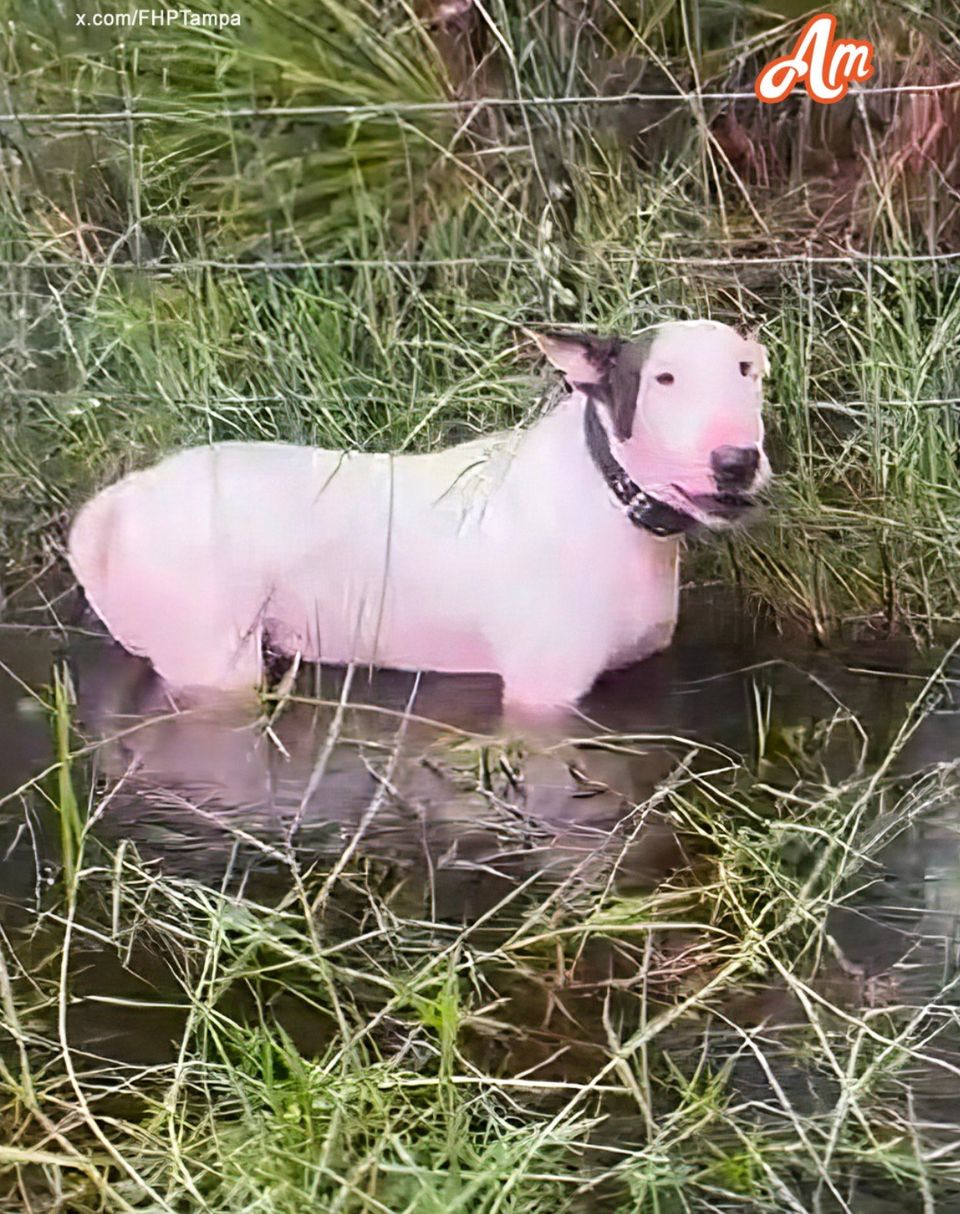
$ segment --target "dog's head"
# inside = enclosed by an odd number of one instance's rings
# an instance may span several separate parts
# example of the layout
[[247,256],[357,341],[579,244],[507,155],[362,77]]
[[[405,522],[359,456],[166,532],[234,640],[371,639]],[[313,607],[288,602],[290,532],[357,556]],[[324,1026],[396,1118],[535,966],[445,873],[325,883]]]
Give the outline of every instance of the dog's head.
[[570,385],[595,399],[603,416],[613,457],[646,493],[691,520],[718,530],[744,516],[752,508],[754,495],[770,480],[770,466],[763,449],[761,381],[767,366],[765,348],[724,324],[707,321],[663,323],[632,342],[581,334],[536,334],[538,345],[553,365],[563,372]]

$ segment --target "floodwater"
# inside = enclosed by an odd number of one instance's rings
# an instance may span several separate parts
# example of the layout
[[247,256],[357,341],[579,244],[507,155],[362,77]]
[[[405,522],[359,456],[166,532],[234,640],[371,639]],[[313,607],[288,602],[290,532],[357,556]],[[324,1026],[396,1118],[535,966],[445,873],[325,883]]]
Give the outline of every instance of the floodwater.
[[[835,783],[876,768],[903,727],[940,655],[918,653],[907,639],[861,641],[826,650],[751,622],[728,597],[703,592],[686,600],[676,641],[668,653],[603,678],[577,714],[546,720],[503,720],[495,678],[302,671],[292,698],[257,723],[231,705],[177,709],[142,662],[90,631],[4,628],[0,636],[0,924],[41,950],[28,928],[49,906],[59,865],[57,823],[26,785],[53,762],[50,721],[32,692],[49,685],[54,663],[67,662],[76,691],[77,734],[91,745],[90,758],[76,765],[96,817],[94,835],[112,848],[134,846],[142,860],[178,877],[263,900],[282,898],[289,884],[290,859],[319,872],[358,862],[392,872],[391,908],[398,914],[452,924],[474,923],[523,882],[542,880],[551,888],[575,871],[582,882],[604,873],[604,839],[621,848],[614,879],[623,891],[650,890],[691,861],[688,841],[654,805],[626,848],[615,827],[681,763],[722,769],[746,760],[769,783],[790,787],[791,755],[840,722],[818,753],[826,777]],[[894,972],[900,997],[925,998],[953,979],[960,918],[960,802],[946,782],[931,808],[882,852],[866,890],[837,904],[829,925],[836,952],[832,997],[861,1006],[880,999]],[[148,949],[127,952],[84,940],[70,1011],[70,1038],[99,1057],[144,1065],[172,1060],[184,1017],[163,998],[177,989]],[[929,692],[927,710],[888,770],[908,790],[924,772],[950,773],[958,755],[957,673],[949,667]],[[296,999],[279,999],[272,1010],[302,1050],[321,1049],[327,1034]],[[772,989],[731,1009],[744,1024],[756,1024],[785,1010],[783,990]],[[487,1058],[492,1043],[476,1043],[477,1063],[521,1070],[537,1062],[535,1047],[519,1035],[511,1057]],[[960,1120],[960,1098],[931,1081],[925,1115],[936,1122]],[[768,1080],[745,1059],[732,1078],[743,1093],[761,1092]],[[799,1108],[818,1098],[787,1070],[781,1079]],[[513,988],[508,999],[519,1024],[542,1016]],[[143,995],[141,1005],[106,1015],[102,999]],[[344,898],[341,932],[353,931],[349,889],[334,885],[331,899]]]

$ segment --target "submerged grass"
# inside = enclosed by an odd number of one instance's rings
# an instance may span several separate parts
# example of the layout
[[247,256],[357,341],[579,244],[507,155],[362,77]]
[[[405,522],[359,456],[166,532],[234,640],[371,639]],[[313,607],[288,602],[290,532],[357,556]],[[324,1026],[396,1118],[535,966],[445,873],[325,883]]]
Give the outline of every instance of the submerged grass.
[[54,669],[52,717],[57,776],[57,793],[54,803],[60,826],[60,854],[65,888],[69,897],[73,897],[77,865],[80,860],[83,834],[83,822],[73,780],[73,761],[71,751],[71,727],[74,698],[70,675],[66,665]]
[[[767,522],[728,548],[708,543],[690,550],[690,576],[731,580],[779,622],[794,616],[823,642],[841,629],[903,631],[926,644],[960,623],[958,164],[956,94],[886,94],[819,110],[800,98],[760,112],[751,102],[610,100],[666,90],[749,91],[757,66],[789,44],[806,4],[430,4],[237,0],[239,30],[78,27],[64,8],[14,2],[0,32],[0,111],[0,192],[0,531],[11,601],[61,560],[64,521],[91,490],[177,444],[254,437],[383,450],[423,450],[531,418],[550,392],[521,331],[544,321],[629,333],[662,319],[708,315],[757,330],[771,353],[769,432],[778,478]],[[508,740],[449,731],[418,766],[449,781],[438,819],[402,791],[393,738],[370,743],[361,712],[337,725],[379,778],[377,800],[332,839],[265,831],[101,763],[101,743],[78,744],[68,675],[53,684],[54,776],[1,803],[26,806],[14,839],[35,838],[36,889],[5,910],[0,945],[0,1207],[14,1211],[510,1212],[871,1211],[893,1192],[901,1212],[958,1207],[956,980],[949,927],[916,932],[912,952],[888,969],[846,955],[836,922],[886,879],[886,849],[944,812],[944,850],[955,849],[955,767],[944,762],[906,780],[894,762],[911,729],[949,702],[950,679],[934,678],[887,734],[844,710],[779,718],[758,671],[753,754],[672,738],[668,771],[642,791],[589,775],[589,755],[640,766],[664,740],[611,733],[574,752],[581,794],[624,794],[614,821],[560,832],[539,822],[522,797],[559,758]],[[881,85],[955,80],[959,52],[952,4],[835,5],[840,27],[877,44]],[[175,839],[231,837],[231,859],[212,877],[177,875]],[[170,847],[110,838],[104,826],[124,802]],[[651,832],[680,848],[653,880],[642,847]],[[53,799],[60,845],[47,856],[39,821],[45,798]],[[378,835],[376,817],[399,805],[409,817]],[[293,696],[263,733],[269,739],[302,704]]]

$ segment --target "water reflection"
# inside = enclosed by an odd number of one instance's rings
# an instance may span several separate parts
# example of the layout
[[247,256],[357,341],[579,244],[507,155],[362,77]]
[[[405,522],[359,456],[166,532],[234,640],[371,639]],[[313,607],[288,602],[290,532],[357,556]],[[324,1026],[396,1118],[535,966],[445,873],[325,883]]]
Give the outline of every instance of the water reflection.
[[[424,863],[435,875],[455,867],[462,874],[464,902],[469,901],[470,872],[491,874],[491,853],[501,853],[504,822],[512,822],[532,865],[569,861],[644,801],[681,760],[711,768],[735,765],[762,752],[758,776],[771,784],[789,784],[804,748],[815,747],[829,780],[841,781],[884,756],[922,682],[922,661],[906,645],[861,646],[851,655],[796,647],[785,661],[782,638],[772,635],[738,636],[727,615],[719,626],[708,609],[688,621],[669,653],[605,676],[580,711],[537,721],[503,719],[498,681],[487,677],[328,670],[301,679],[294,696],[256,718],[227,701],[208,707],[177,707],[146,666],[107,641],[88,639],[72,648],[80,727],[95,744],[100,778],[114,783],[98,830],[107,836],[131,839],[144,851],[196,878],[212,879],[238,846],[279,860],[291,846],[314,848],[335,857],[360,833],[365,854],[413,865]],[[906,772],[953,759],[956,714],[947,708],[924,721],[899,754],[895,770]],[[650,812],[651,840],[638,867],[654,883],[680,855],[676,841],[665,842],[662,819]],[[497,864],[513,868],[516,857],[494,855]]]
[[[747,758],[759,784],[789,788],[812,753],[831,782],[867,772],[887,752],[931,666],[905,643],[863,644],[829,653],[748,625],[741,615],[707,600],[689,605],[675,646],[667,654],[603,678],[578,714],[531,724],[502,718],[496,679],[387,673],[326,671],[302,675],[294,696],[255,719],[230,704],[181,710],[145,666],[102,637],[76,637],[66,650],[77,688],[77,727],[89,746],[91,801],[98,839],[132,848],[159,871],[268,901],[288,894],[291,870],[337,873],[353,865],[374,873],[393,913],[430,923],[479,923],[493,906],[530,888],[545,902],[600,879],[625,896],[655,888],[698,862],[695,847],[664,808],[661,790],[679,772],[729,772]],[[956,755],[956,713],[948,695],[903,746],[895,765],[904,798],[922,795],[932,810],[878,853],[851,888],[839,890],[828,928],[835,954],[824,967],[825,996],[860,1005],[889,996],[924,999],[953,972],[960,894],[957,806],[949,772]],[[589,1074],[606,1035],[598,1017],[610,985],[635,980],[645,954],[591,939],[563,978],[563,1012],[546,976],[505,966],[497,992],[510,1032],[475,1031],[471,1050],[478,1064],[510,1073],[534,1066],[541,1077]],[[58,637],[9,631],[0,636],[0,727],[3,731],[0,822],[0,915],[8,921],[43,902],[43,883],[56,860],[56,835],[36,801],[16,791],[51,760],[48,724],[29,692],[49,682],[52,661],[65,655]],[[148,1062],[169,1058],[182,1016],[156,1005],[182,988],[146,948],[125,956],[85,939],[79,942],[71,1036],[96,1054]],[[739,994],[728,1009],[732,1022],[743,1025],[799,1022],[802,1012],[780,983],[767,983]],[[657,958],[657,978],[681,993],[703,961],[709,941],[674,932]],[[273,1011],[304,1050],[320,1050],[331,1030],[290,992],[281,992]],[[365,914],[347,882],[330,884],[336,896],[322,906],[326,931],[350,937]],[[102,1000],[148,994],[155,1005],[111,1019]],[[587,1029],[552,1062],[563,1033],[558,1017],[571,1016]],[[755,1081],[747,1059],[736,1073],[746,1092]],[[939,764],[922,785],[908,774]],[[896,822],[896,804],[879,821]]]
[[[92,746],[98,779],[111,787],[97,827],[102,836],[128,840],[183,874],[214,881],[238,848],[278,862],[290,846],[311,847],[335,857],[361,831],[364,851],[408,864],[462,871],[466,899],[470,873],[483,869],[507,819],[513,820],[533,863],[544,864],[546,849],[588,849],[632,807],[643,802],[682,757],[716,766],[757,757],[758,777],[775,785],[791,779],[797,755],[829,725],[829,737],[819,756],[829,777],[840,781],[885,755],[929,666],[907,643],[888,642],[829,653],[758,629],[730,607],[707,598],[689,603],[676,643],[667,653],[602,679],[577,715],[534,723],[503,720],[497,679],[354,671],[344,700],[345,673],[334,670],[300,676],[296,697],[257,719],[229,704],[180,710],[146,666],[103,637],[80,636],[67,649],[78,694],[77,724]],[[60,641],[47,633],[0,633],[0,728],[3,740],[0,792],[8,797],[49,759],[48,726],[30,691],[47,683]],[[957,715],[948,701],[908,740],[895,769],[905,773],[955,759]],[[24,817],[13,796],[6,804],[1,890],[22,898],[37,866],[11,863],[24,853]],[[653,813],[650,845],[637,867],[653,882],[681,855]],[[920,864],[945,864],[939,842]],[[491,812],[497,816],[496,840],[483,826]]]

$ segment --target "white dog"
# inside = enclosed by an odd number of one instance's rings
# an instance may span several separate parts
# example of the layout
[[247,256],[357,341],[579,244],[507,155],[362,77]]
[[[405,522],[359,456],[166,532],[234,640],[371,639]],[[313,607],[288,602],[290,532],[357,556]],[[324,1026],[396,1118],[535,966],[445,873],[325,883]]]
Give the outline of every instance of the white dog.
[[505,701],[531,705],[572,704],[607,669],[648,655],[668,645],[677,619],[679,535],[697,523],[720,528],[744,512],[770,473],[762,448],[761,388],[765,351],[724,324],[699,321],[665,324],[634,342],[571,334],[540,335],[536,341],[572,388],[556,409],[525,431],[496,434],[432,454],[396,456],[332,451],[269,443],[227,443],[186,450],[107,488],[82,509],[69,536],[69,561],[94,610],[125,648],[148,659],[173,687],[252,688],[261,680],[263,645],[309,660],[455,672],[496,672],[503,678]]

